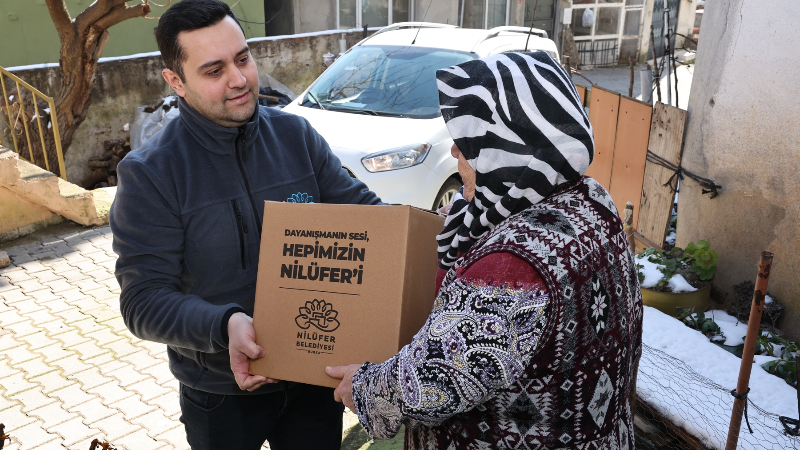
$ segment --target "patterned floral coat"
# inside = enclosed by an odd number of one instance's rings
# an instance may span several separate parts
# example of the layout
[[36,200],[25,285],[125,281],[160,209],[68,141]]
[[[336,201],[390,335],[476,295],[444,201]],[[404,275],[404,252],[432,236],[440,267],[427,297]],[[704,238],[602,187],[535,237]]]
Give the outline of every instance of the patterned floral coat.
[[[447,273],[426,324],[396,356],[381,364],[365,363],[353,377],[353,397],[359,419],[369,435],[378,440],[394,437],[402,424],[406,424],[406,449],[527,449],[550,448],[585,449],[632,449],[634,444],[632,416],[628,403],[634,362],[641,345],[642,304],[633,258],[615,205],[604,188],[591,178],[586,177],[563,185],[543,201],[509,218],[472,246]],[[509,284],[482,283],[460,276],[478,261],[505,251],[527,261],[539,274],[547,289]]]

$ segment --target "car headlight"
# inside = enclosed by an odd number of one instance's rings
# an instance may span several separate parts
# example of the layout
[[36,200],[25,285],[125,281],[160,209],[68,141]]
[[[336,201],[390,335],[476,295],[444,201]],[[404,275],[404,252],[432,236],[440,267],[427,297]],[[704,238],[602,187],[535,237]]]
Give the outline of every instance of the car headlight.
[[370,172],[379,172],[400,169],[414,166],[423,162],[428,154],[431,147],[431,144],[413,144],[375,153],[368,155],[361,160],[365,168]]

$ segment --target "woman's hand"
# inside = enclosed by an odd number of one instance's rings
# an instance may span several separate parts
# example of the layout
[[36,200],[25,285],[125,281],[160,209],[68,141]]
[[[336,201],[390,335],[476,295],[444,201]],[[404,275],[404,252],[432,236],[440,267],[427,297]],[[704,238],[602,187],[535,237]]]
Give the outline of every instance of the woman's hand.
[[345,366],[330,366],[326,367],[326,374],[333,378],[342,380],[334,392],[334,398],[337,402],[341,402],[353,412],[355,411],[352,394],[352,380],[353,376],[360,368],[362,364],[353,364]]

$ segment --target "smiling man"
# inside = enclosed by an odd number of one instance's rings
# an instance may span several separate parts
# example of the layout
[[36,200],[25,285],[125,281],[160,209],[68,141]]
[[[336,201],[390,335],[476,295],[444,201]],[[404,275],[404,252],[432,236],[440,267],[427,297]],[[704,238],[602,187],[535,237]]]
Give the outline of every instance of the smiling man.
[[180,383],[181,417],[192,449],[258,449],[268,440],[272,449],[336,449],[340,448],[343,407],[334,401],[332,389],[278,381],[249,374],[249,361],[263,356],[264,350],[255,343],[252,321],[264,200],[285,201],[301,197],[311,202],[376,204],[381,201],[362,183],[350,177],[322,138],[303,118],[257,105],[258,73],[242,30],[228,5],[218,0],[184,0],[171,6],[162,16],[155,33],[165,66],[162,75],[179,97],[180,116],[138,150],[129,154],[118,166],[119,184],[110,216],[115,251],[119,256],[115,273],[121,286],[120,308],[127,327],[139,338],[167,344],[170,368]]

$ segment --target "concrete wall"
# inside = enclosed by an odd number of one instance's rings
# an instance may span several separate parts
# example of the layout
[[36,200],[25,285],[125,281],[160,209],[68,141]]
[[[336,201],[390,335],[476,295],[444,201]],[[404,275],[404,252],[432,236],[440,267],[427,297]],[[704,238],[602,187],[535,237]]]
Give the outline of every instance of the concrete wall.
[[64,221],[62,217],[50,211],[42,206],[31,202],[12,191],[4,187],[0,186],[0,243],[10,241],[31,233],[39,229]]
[[[60,42],[44,0],[1,0],[0,5],[0,66],[6,67],[53,62],[58,62],[59,56]],[[102,56],[109,57],[156,51],[157,48],[152,29],[157,25],[157,20],[134,18],[120,23],[109,29],[110,37]],[[232,10],[241,19],[256,22],[264,22],[264,0],[241,0]],[[64,0],[70,14],[74,18],[91,4],[93,0]],[[264,25],[241,23],[248,38],[264,36]],[[153,5],[150,16],[158,18],[165,9]],[[229,4],[234,4],[236,0],[224,0]],[[159,1],[159,4],[168,3]]]
[[800,2],[792,0],[775,0],[766,8],[760,0],[716,0],[706,4],[688,110],[689,116],[683,161],[684,168],[724,186],[719,197],[710,200],[695,182],[687,179],[682,183],[678,211],[677,244],[683,246],[690,241],[706,238],[720,255],[716,282],[733,297],[732,286],[744,280],[755,280],[760,252],[766,250],[776,253],[768,290],[787,305],[787,314],[782,327],[794,339],[800,338],[800,179],[798,99],[800,95],[800,85],[789,80],[796,79],[796,69],[800,64],[800,35],[796,31],[796,17],[800,17]]
[[[432,4],[429,0],[415,0],[413,21],[423,21],[423,16],[425,22],[429,22],[458,25],[459,21],[458,18],[459,0],[434,0]],[[426,12],[430,3],[430,7],[426,17]]]
[[[169,94],[170,90],[160,73],[164,66],[158,53],[140,57],[101,61],[96,76],[96,83],[87,117],[75,134],[72,144],[65,157],[68,181],[78,184],[90,173],[87,164],[88,158],[102,153],[103,140],[124,138],[127,134],[122,129],[125,124],[133,122],[135,108]],[[322,55],[329,52],[338,53],[341,32],[333,31],[303,36],[290,36],[252,39],[248,41],[260,72],[268,73],[298,94],[323,72]],[[14,71],[21,78],[49,95],[53,95],[60,78],[60,71],[56,65],[43,68]],[[361,39],[361,31],[345,33],[349,48]]]
[[[323,1],[319,0],[294,0],[294,33],[301,33],[314,32],[322,30],[334,30],[338,28],[337,20],[336,1],[334,0]],[[338,55],[338,51],[333,53]]]

